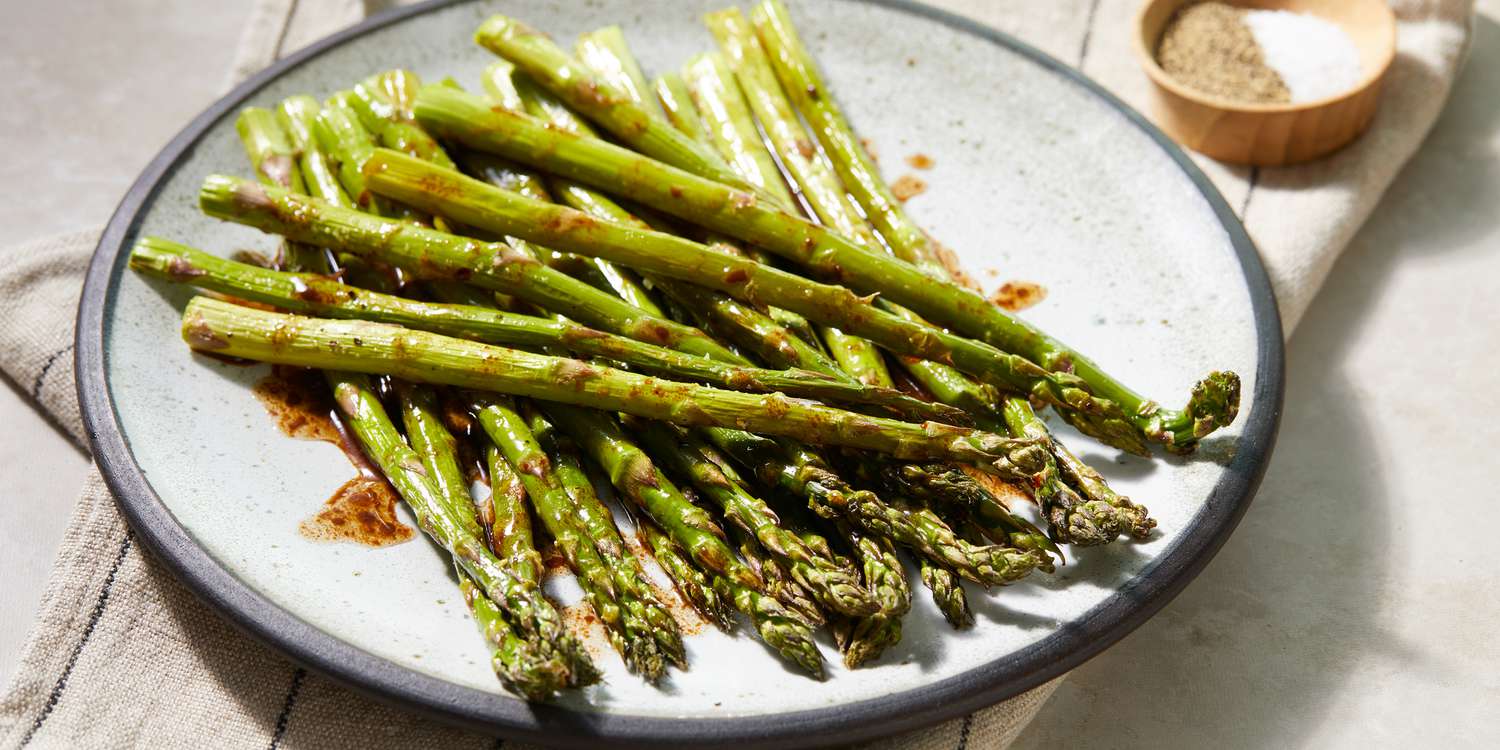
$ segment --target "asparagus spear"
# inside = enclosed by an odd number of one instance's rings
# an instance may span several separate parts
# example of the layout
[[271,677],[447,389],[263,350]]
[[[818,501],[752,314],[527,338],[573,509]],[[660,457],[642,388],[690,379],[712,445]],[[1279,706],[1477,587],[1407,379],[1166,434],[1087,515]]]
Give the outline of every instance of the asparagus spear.
[[395,389],[408,443],[421,460],[422,466],[441,499],[446,503],[448,512],[471,537],[483,538],[470,491],[459,467],[456,455],[456,442],[443,423],[434,393],[427,387],[405,382],[396,382]]
[[[764,124],[777,148],[777,157],[787,166],[820,219],[866,246],[879,247],[878,241],[854,211],[831,169],[802,150],[807,140],[778,87],[751,32],[736,8],[708,15],[707,22],[738,66],[749,75],[747,90],[760,81],[764,88],[753,92]],[[722,135],[716,140],[725,155],[752,183],[763,184],[755,179],[757,164],[776,165],[764,148],[726,63],[719,56],[705,56],[689,64],[689,81],[701,111],[721,114],[713,133]],[[883,359],[867,341],[832,328],[824,328],[825,341],[841,369],[865,383],[886,387],[894,386]],[[957,628],[971,622],[964,593],[948,571],[922,556],[923,580],[929,583],[940,606]],[[903,469],[905,474],[929,475],[936,472],[968,479],[959,470],[944,471],[942,466],[887,465],[887,470]],[[961,374],[937,363],[918,360],[943,374],[962,378]],[[793,362],[806,368],[806,362]]]
[[783,93],[753,31],[738,8],[729,8],[705,15],[705,23],[713,34],[748,103],[772,144],[779,161],[822,223],[846,237],[868,247],[878,247],[879,241],[853,207],[830,167],[820,156]]
[[[585,684],[598,676],[581,645],[566,633],[555,610],[536,587],[513,576],[491,553],[454,518],[430,481],[420,459],[402,439],[382,407],[365,375],[346,373],[330,374],[336,404],[362,447],[413,510],[421,527],[453,556],[454,562],[479,585],[523,640],[513,646],[518,650],[538,649],[533,653],[523,653],[525,663],[538,664],[550,658],[560,663],[549,669],[530,669],[515,661],[501,676],[519,683],[533,674],[544,677],[568,674],[568,684]],[[521,689],[522,694],[547,694],[564,686],[562,682],[527,685]]]
[[636,515],[636,528],[641,539],[651,552],[654,558],[672,581],[676,590],[686,600],[702,615],[724,632],[731,632],[735,626],[733,618],[734,604],[714,589],[714,579],[723,577],[707,573],[695,566],[686,556],[678,545],[652,522]]
[[198,297],[184,310],[183,339],[196,349],[273,363],[315,367],[333,366],[358,372],[388,374],[414,381],[460,386],[632,414],[686,425],[746,429],[814,442],[887,452],[901,458],[933,458],[974,463],[1004,475],[1016,474],[1016,458],[1024,459],[1035,444],[938,423],[915,424],[848,412],[809,402],[792,401],[778,394],[756,395],[667,381],[569,359],[510,350],[367,321],[333,321],[273,313]]
[[321,275],[283,273],[221,258],[164,239],[147,237],[138,240],[129,259],[133,270],[172,282],[185,283],[295,312],[323,317],[383,322],[488,343],[527,348],[560,348],[585,357],[599,357],[623,362],[645,372],[669,378],[704,382],[732,390],[767,393],[776,392],[829,402],[879,405],[912,419],[959,422],[966,416],[947,407],[929,405],[894,391],[834,379],[822,374],[796,370],[771,370],[733,365],[696,357],[564,321],[525,316],[477,306],[429,303],[348,286]]
[[[679,237],[601,221],[564,207],[538,203],[453,172],[383,149],[369,163],[370,184],[383,193],[485,229],[526,238],[543,245],[606,258],[645,271],[706,286],[755,304],[774,304],[871,340],[899,353],[946,362],[1018,390],[1040,392],[1065,408],[1095,410],[1107,408],[1080,389],[1071,376],[1044,371],[1022,357],[1005,353],[989,345],[906,320],[875,307],[870,299],[858,297],[847,288],[814,282],[797,275],[714,250]],[[256,215],[288,201],[269,185],[235,190],[213,176],[201,195],[205,210],[240,221],[261,221]],[[319,207],[304,205],[306,227],[316,234]]]
[[408,224],[399,224],[270,188],[256,189],[253,184],[234,178],[215,176],[206,181],[199,200],[206,213],[314,244],[334,246],[404,267],[431,279],[465,281],[490,290],[510,294],[545,309],[562,310],[585,324],[684,352],[742,364],[746,361],[694,328],[651,315],[589,285],[547,267],[505,245],[478,242]]
[[[714,332],[723,337],[727,331],[731,339],[743,345],[747,340],[758,344],[776,337],[769,331],[785,328],[798,332],[811,331],[807,321],[801,316],[779,308],[772,308],[766,313],[748,310],[723,294],[695,289],[670,279],[651,277],[652,283],[687,309],[700,309],[719,325]],[[616,30],[589,37],[589,55],[583,60],[603,81],[618,88],[629,100],[649,109],[654,116],[661,116],[657,109],[640,97],[648,86],[639,71],[639,66],[621,34]],[[553,180],[565,204],[607,221],[651,228],[607,197],[588,187],[566,180]],[[527,112],[569,132],[592,137],[595,132],[568,108],[539,91],[524,79],[511,79],[518,85],[518,96],[527,106]],[[783,336],[787,346],[805,345],[812,337]],[[678,117],[687,117],[692,105],[685,101]],[[737,254],[745,254],[725,243],[720,249]],[[751,256],[763,263],[765,258],[752,251]],[[693,302],[683,302],[685,295],[695,297]]]
[[[644,521],[638,527],[645,542],[682,591],[687,581],[685,596],[694,600],[701,612],[708,606],[714,614],[709,617],[726,631],[733,629],[729,608],[737,609],[749,617],[761,638],[784,658],[800,666],[819,680],[824,676],[822,658],[812,639],[811,628],[804,624],[772,598],[753,588],[737,584],[722,575],[704,573],[688,563],[675,543],[651,521]],[[697,598],[703,599],[704,603],[698,605]]]
[[301,174],[297,167],[295,148],[277,121],[275,113],[259,107],[248,107],[241,110],[236,121],[236,128],[259,180],[297,192],[303,192],[304,188]]
[[685,478],[723,512],[728,520],[753,536],[810,595],[831,610],[850,615],[871,614],[876,605],[856,579],[831,559],[818,555],[801,538],[784,528],[776,514],[761,500],[748,492],[743,481],[721,462],[711,460],[714,449],[695,436],[660,423],[630,419],[626,425],[667,470]]
[[666,72],[656,78],[652,87],[668,121],[680,132],[697,142],[707,142],[706,128],[692,103],[691,96],[684,82],[678,73]]
[[394,70],[378,74],[354,86],[347,101],[367,128],[382,145],[449,168],[456,168],[455,164],[438,142],[413,121],[410,106],[420,82],[413,72],[401,70]]
[[493,521],[494,552],[514,575],[526,582],[540,585],[544,563],[535,547],[530,515],[527,509],[528,496],[522,480],[493,441],[485,440],[485,459],[489,472]]
[[956,629],[964,629],[973,625],[974,618],[969,606],[966,594],[957,575],[952,571],[924,557],[918,557],[919,578],[929,590],[934,602],[950,625]]
[[826,624],[826,617],[811,595],[753,535],[736,525],[730,525],[729,536],[735,548],[764,583],[758,590],[782,605],[792,617],[808,628],[815,628]]
[[[1187,408],[1176,412],[1160,408],[1111,378],[1085,357],[1025,322],[1012,317],[966,288],[932,277],[903,261],[868,250],[826,229],[771,207],[760,205],[753,194],[600,141],[549,130],[527,116],[487,110],[481,103],[448,89],[428,86],[420,92],[414,109],[418,119],[438,134],[610,191],[625,194],[656,209],[708,226],[803,264],[862,291],[883,294],[923,316],[1004,349],[1026,364],[1036,363],[1052,372],[1050,379],[1033,373],[1015,388],[1043,398],[1062,409],[1090,411],[1113,418],[1102,426],[1137,439],[1150,438],[1178,451],[1190,451],[1201,437],[1233,420],[1238,406],[1238,378],[1231,373],[1214,373],[1197,385]],[[983,376],[986,366],[960,362],[955,351],[955,366]],[[893,350],[903,348],[870,334],[862,334]],[[814,315],[770,298],[766,299],[817,320]],[[1100,432],[1098,420],[1084,426]],[[1111,434],[1100,436],[1127,442]]]
[[901,620],[910,607],[911,595],[905,573],[890,541],[866,535],[843,523],[837,523],[842,535],[849,543],[859,563],[864,580],[881,606],[877,614],[840,621],[833,630],[844,657],[845,665],[852,669],[876,658],[887,649],[899,641],[902,633]]
[[575,47],[576,56],[583,67],[592,71],[603,80],[618,88],[631,101],[641,105],[647,114],[655,118],[665,117],[664,112],[651,101],[642,71],[633,56],[617,55],[616,50],[627,48],[623,33],[619,26],[612,25],[581,35]]
[[[453,554],[465,599],[494,648],[492,663],[502,682],[530,700],[540,700],[563,687],[594,683],[600,675],[579,644],[557,628],[555,611],[542,595],[535,578],[505,580],[486,568],[495,561],[482,545],[476,553],[471,546],[478,542],[479,527],[471,507],[472,499],[458,471],[450,435],[442,428],[426,390],[411,386],[402,389],[405,416],[412,441],[420,455],[421,465],[407,460],[413,450],[402,443],[363,376],[325,370],[324,376],[367,453],[380,452],[386,461],[379,466],[391,478],[394,458],[401,457],[400,473],[392,480],[418,514],[423,527],[431,535],[440,523],[431,520],[435,502],[437,515],[462,533],[440,539]],[[295,149],[303,172],[317,179],[293,183],[294,189],[328,190],[335,199],[343,195],[310,135],[316,104],[291,99],[280,107],[286,127],[264,117],[252,116],[242,134],[250,139],[285,136]],[[539,617],[549,626],[548,632],[525,633],[507,620],[492,597],[505,604],[510,616],[524,626],[527,616]],[[330,265],[321,251],[300,247],[303,266],[326,271]],[[251,160],[261,160],[276,154],[265,149],[250,148]],[[470,575],[482,574],[488,593],[476,591]],[[418,465],[432,484],[426,484],[413,472]],[[513,599],[498,598],[502,584]],[[472,556],[468,573],[462,555]],[[265,172],[263,163],[256,161],[257,171]]]
[[1044,470],[1038,476],[1040,480],[1036,487],[1036,497],[1048,521],[1052,537],[1055,541],[1083,546],[1095,546],[1108,543],[1117,537],[1125,524],[1125,520],[1113,505],[1104,499],[1081,498],[1061,479],[1053,441],[1044,424],[1023,397],[1008,397],[1004,404],[1004,416],[1012,434],[1022,435],[1043,441],[1049,447]]
[[[731,165],[751,183],[766,189],[790,206],[792,199],[779,178],[776,161],[762,145],[748,108],[722,56],[702,55],[689,62],[684,71],[698,109],[714,119],[713,140]],[[817,214],[819,218],[869,246],[878,242],[848,206],[846,196],[831,175],[811,163],[802,152],[778,145],[778,155],[800,181],[815,211],[825,201],[835,200],[841,203]],[[893,384],[880,353],[868,341],[844,333],[836,328],[822,328],[823,339],[839,368],[864,383],[892,388]],[[954,573],[924,556],[918,556],[920,575],[946,619],[956,628],[965,628],[973,623],[965,592]],[[891,633],[883,618],[849,627],[849,640],[860,661],[886,647],[885,638],[899,638],[899,630]],[[856,616],[876,614],[877,606],[871,598],[869,611],[843,613]],[[794,132],[788,123],[780,123],[780,136]],[[806,363],[794,358],[785,364],[806,367]],[[816,594],[819,590],[802,583]]]
[[[765,148],[750,111],[726,63],[717,55],[703,55],[692,59],[684,69],[684,75],[698,110],[713,121],[708,129],[710,139],[742,177],[772,197],[783,209],[792,210],[794,200],[782,179],[775,160]],[[847,334],[835,327],[824,326],[819,329],[823,343],[836,361],[839,370],[864,383],[890,388],[889,377],[883,357],[869,341]],[[805,360],[796,365],[813,369]],[[815,352],[798,352],[804,359]]]
[[[896,254],[938,278],[949,278],[949,271],[939,260],[930,239],[908,216],[882,180],[872,160],[856,138],[833,98],[819,93],[827,90],[801,43],[780,0],[768,0],[755,10],[756,26],[776,54],[774,70],[737,9],[710,15],[710,25],[722,44],[742,52],[740,70],[764,90],[762,100],[782,100],[774,76],[779,75],[783,84],[813,128],[847,188],[857,199],[863,211],[887,239]],[[974,384],[933,362],[910,362],[913,376],[927,388],[954,405],[968,402],[978,415]],[[1071,508],[1081,505],[1056,479],[1055,461],[1049,460],[1043,483],[1038,489],[1038,500],[1046,507],[1056,508],[1060,503]],[[1078,528],[1095,544],[1111,538],[1110,528],[1119,523],[1097,503],[1092,506],[1095,521],[1081,521]],[[1018,420],[1027,425],[1027,434],[1046,436],[1045,427],[1033,416]],[[1009,397],[1006,409],[1030,414],[1030,405],[1018,397]],[[1136,510],[1134,528],[1150,534],[1144,510]],[[913,320],[915,314],[896,308],[895,312]],[[796,125],[795,115],[791,115],[786,131]],[[986,404],[994,404],[994,398],[980,397]]]
[[965,578],[987,585],[1008,583],[1025,576],[1046,558],[1031,552],[997,546],[977,546],[960,539],[941,519],[927,509],[904,507],[888,502],[870,491],[851,487],[825,465],[817,456],[799,445],[726,430],[710,430],[706,434],[715,445],[755,474],[765,484],[807,501],[813,512],[828,520],[846,519],[868,533],[890,539],[953,569]]
[[789,209],[796,205],[776,163],[762,145],[749,108],[723,58],[716,54],[700,54],[689,60],[682,70],[682,75],[697,110],[705,121],[710,142],[717,147],[722,157],[742,179],[776,199],[781,206]]
[[575,110],[582,113],[619,138],[645,153],[677,163],[691,164],[701,173],[730,184],[741,184],[736,176],[712,150],[680,133],[661,119],[653,117],[647,109],[632,102],[628,93],[595,75],[545,36],[514,20],[497,15],[485,21],[475,33],[476,42],[521,68],[532,79]]
[[287,98],[279,103],[277,110],[279,122],[290,138],[298,153],[298,165],[307,194],[342,207],[351,208],[355,205],[340,184],[336,167],[328,154],[317,142],[315,135],[316,123],[321,106],[309,96],[300,95]]
[[492,667],[505,685],[531,701],[542,701],[569,684],[570,674],[566,665],[556,658],[537,658],[536,652],[528,647],[527,641],[519,636],[506,620],[499,608],[480,590],[469,575],[460,570],[458,574],[460,591],[484,637],[492,646]]
[[634,608],[640,618],[649,623],[659,650],[679,667],[686,668],[686,657],[676,624],[670,613],[658,599],[637,559],[632,554],[614,523],[613,515],[599,499],[573,445],[560,436],[537,408],[528,402],[521,402],[521,412],[536,439],[546,450],[551,460],[553,474],[572,500],[575,517],[593,543],[596,551],[610,566],[623,605]]
[[524,419],[507,399],[477,396],[475,404],[476,416],[487,435],[495,442],[519,476],[535,509],[575,574],[588,602],[604,625],[612,643],[630,669],[654,682],[666,673],[668,655],[661,652],[654,625],[643,614],[643,606],[633,598],[634,591],[621,590],[611,565],[598,553],[588,532],[577,518],[577,507],[556,474],[546,454],[536,440]]
[[761,579],[735,557],[723,540],[723,532],[702,509],[693,505],[655,465],[647,455],[631,441],[608,414],[554,403],[547,406],[547,413],[605,472],[616,489],[644,512],[679,544],[696,563],[707,570],[747,586],[761,586]]
[[[236,121],[236,127],[252,167],[260,181],[299,193],[307,190],[299,167],[299,160],[302,150],[296,134],[283,126],[278,117],[269,111],[261,108],[251,107],[242,110]],[[312,270],[323,263],[322,253],[319,249],[288,241],[281,247],[281,265],[300,270]]]
[[1138,540],[1148,538],[1158,523],[1150,517],[1146,508],[1115,492],[1098,472],[1078,458],[1055,437],[1051,437],[1052,446],[1059,468],[1066,480],[1091,502],[1103,502],[1113,507],[1125,531]]
[[[551,103],[543,104],[532,86],[517,78],[518,73],[510,63],[502,60],[487,66],[484,76],[484,84],[492,102],[513,111],[523,111],[529,106],[544,111],[561,109]],[[489,155],[470,154],[466,159],[466,166],[480,168],[478,173],[493,184],[508,190],[513,190],[535,200],[553,202],[546,183],[541,175],[505,165],[507,170],[498,169]],[[603,259],[589,257],[588,261],[610,289],[627,302],[653,315],[665,317],[634,272],[619,267]],[[553,180],[552,188],[562,193],[587,189],[574,183]],[[502,175],[507,181],[496,181]],[[514,181],[515,187],[509,186],[508,181]]]
[[824,678],[823,660],[812,638],[812,628],[801,622],[775,599],[747,586],[740,585],[722,576],[715,576],[713,583],[720,596],[733,601],[736,608],[750,618],[761,638],[784,658],[798,665],[819,680]]

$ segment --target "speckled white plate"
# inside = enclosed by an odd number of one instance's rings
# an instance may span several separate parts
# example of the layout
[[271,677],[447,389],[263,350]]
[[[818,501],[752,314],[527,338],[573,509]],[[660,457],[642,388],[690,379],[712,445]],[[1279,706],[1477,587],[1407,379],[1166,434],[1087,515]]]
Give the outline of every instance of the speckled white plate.
[[[106,478],[142,539],[194,589],[248,631],[313,669],[450,720],[561,743],[805,744],[865,738],[956,716],[1030,688],[1083,662],[1150,616],[1186,584],[1220,546],[1246,508],[1272,446],[1281,391],[1282,343],[1271,292],[1252,245],[1217,193],[1181,153],[1133,112],[1070,69],[997,32],[899,0],[797,3],[794,15],[859,131],[874,142],[891,179],[906,170],[902,157],[919,152],[933,157],[928,190],[908,206],[987,286],[1015,278],[1041,283],[1049,296],[1024,315],[1084,350],[1136,388],[1169,402],[1185,401],[1190,384],[1209,369],[1234,369],[1244,377],[1245,405],[1238,423],[1212,438],[1192,460],[1137,461],[1070,434],[1082,455],[1161,520],[1153,540],[1083,552],[1059,573],[972,598],[979,623],[967,633],[950,631],[920,590],[902,642],[872,667],[851,671],[834,666],[827,682],[815,682],[790,672],[754,638],[705,631],[687,639],[692,668],[653,688],[630,676],[612,653],[601,659],[608,682],[536,710],[501,690],[438,551],[423,539],[382,549],[308,541],[296,529],[351,472],[335,447],[283,438],[248,389],[264,370],[230,366],[191,355],[176,334],[186,290],[149,282],[124,270],[130,244],[140,233],[162,235],[217,252],[274,247],[274,238],[200,215],[194,195],[206,174],[248,172],[232,121],[243,105],[269,106],[293,93],[324,95],[374,71],[405,66],[432,80],[448,74],[471,86],[490,56],[469,41],[479,20],[501,9],[565,40],[602,24],[621,23],[648,69],[663,70],[713,45],[697,19],[726,0],[441,2],[378,17],[302,51],[242,85],[192,122],[148,167],[108,225],[90,270],[78,321],[78,384],[91,439]],[[578,594],[560,578],[553,593],[568,603]]]

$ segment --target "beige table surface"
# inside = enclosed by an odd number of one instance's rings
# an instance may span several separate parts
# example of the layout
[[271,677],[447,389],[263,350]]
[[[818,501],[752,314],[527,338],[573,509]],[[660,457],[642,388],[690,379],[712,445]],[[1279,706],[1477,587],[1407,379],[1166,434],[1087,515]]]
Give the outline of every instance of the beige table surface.
[[[1500,546],[1488,537],[1496,532],[1500,395],[1500,115],[1500,0],[1480,0],[1481,15],[1472,59],[1433,135],[1338,265],[1289,346],[1288,392],[1280,443],[1255,505],[1234,537],[1199,579],[1152,621],[1070,677],[1021,740],[1020,747],[1286,747],[1491,746],[1500,741]],[[6,154],[0,161],[0,246],[105,220],[137,172],[180,126],[216,96],[249,3],[178,0],[71,0],[53,3],[6,3],[0,38],[0,121]],[[0,390],[0,675],[13,669],[87,459],[26,407],[24,383]]]

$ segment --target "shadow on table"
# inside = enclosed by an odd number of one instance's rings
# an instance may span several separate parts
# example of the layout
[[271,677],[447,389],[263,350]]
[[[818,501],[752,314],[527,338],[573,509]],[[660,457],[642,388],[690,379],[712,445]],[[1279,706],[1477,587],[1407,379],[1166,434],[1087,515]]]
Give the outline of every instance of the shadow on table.
[[[1402,456],[1381,454],[1366,415],[1381,407],[1380,394],[1356,393],[1342,368],[1349,342],[1358,339],[1398,265],[1412,257],[1409,247],[1422,246],[1422,262],[1441,262],[1455,253],[1488,251],[1472,242],[1476,229],[1494,221],[1500,202],[1500,174],[1474,165],[1492,158],[1493,133],[1499,128],[1500,23],[1480,17],[1472,57],[1442,118],[1417,157],[1407,166],[1334,271],[1289,347],[1289,382],[1279,445],[1258,497],[1238,531],[1204,573],[1174,603],[1121,644],[1073,673],[1015,747],[1063,746],[1273,748],[1305,745],[1327,718],[1357,663],[1374,654],[1402,664],[1409,647],[1379,627],[1390,568],[1391,504],[1434,499],[1391,497],[1374,467]],[[1391,346],[1419,350],[1421,342],[1391,342]]]

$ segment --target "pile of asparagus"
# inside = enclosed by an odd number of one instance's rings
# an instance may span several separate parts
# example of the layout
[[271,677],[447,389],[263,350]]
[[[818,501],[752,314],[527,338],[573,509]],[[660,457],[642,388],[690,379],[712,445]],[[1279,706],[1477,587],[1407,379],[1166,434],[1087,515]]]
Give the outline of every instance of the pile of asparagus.
[[[498,56],[474,94],[451,80],[425,86],[404,70],[378,74],[320,103],[305,95],[240,113],[237,125],[257,180],[211,175],[199,193],[205,213],[285,237],[275,263],[235,262],[157,237],[140,239],[130,259],[135,271],[206,290],[185,308],[182,335],[196,351],[321,370],[347,425],[431,538],[451,555],[459,585],[507,686],[532,700],[599,680],[599,671],[544,594],[535,519],[567,564],[627,667],[651,681],[686,662],[680,629],[626,539],[634,535],[700,615],[728,631],[742,614],[771,648],[815,677],[824,673],[813,632],[827,626],[851,668],[897,643],[912,594],[901,552],[910,556],[941,612],[958,629],[973,623],[962,580],[991,588],[1062,562],[1061,544],[1083,547],[1149,535],[1156,522],[1063,446],[1033,409],[1045,406],[1088,436],[1145,456],[1153,443],[1180,454],[1236,416],[1240,383],[1232,372],[1211,373],[1177,412],[1140,397],[1080,354],[953,281],[927,234],[904,213],[825,86],[782,5],[769,0],[746,15],[733,7],[706,16],[719,47],[648,83],[616,26],[582,36],[573,55],[519,22],[498,15],[481,24],[475,40]],[[623,530],[593,487],[598,473],[629,506],[634,530]],[[472,494],[458,454],[476,448],[491,492]],[[1033,499],[1047,532],[1008,507],[1005,494]]]

